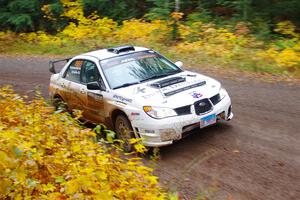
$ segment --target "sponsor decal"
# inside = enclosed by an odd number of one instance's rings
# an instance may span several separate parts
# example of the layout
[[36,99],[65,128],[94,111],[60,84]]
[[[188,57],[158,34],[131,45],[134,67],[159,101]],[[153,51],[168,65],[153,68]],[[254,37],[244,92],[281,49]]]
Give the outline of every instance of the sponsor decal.
[[158,89],[155,92],[141,96],[146,99],[151,97],[156,94],[161,93],[165,96],[167,97],[181,92],[187,90],[198,87],[202,86],[206,84],[206,81],[194,80],[196,81],[184,82],[168,86],[164,88]]
[[134,89],[134,91],[135,89],[134,94],[145,93],[146,88],[142,88],[139,86]]
[[183,87],[182,87],[178,89],[173,90],[173,91],[166,92],[162,93],[166,96],[170,96],[173,95],[177,93],[179,93],[183,91],[198,87],[202,86],[203,85],[207,83],[204,81],[203,82],[195,83],[197,84],[190,85]]
[[136,112],[131,112],[131,116],[139,116],[141,114]]
[[194,74],[187,74],[186,76],[192,77],[196,77],[198,75]]
[[168,101],[166,100],[161,103],[164,104],[168,103]]
[[191,94],[193,98],[199,98],[203,96],[201,93],[198,93],[194,91],[192,94]]
[[140,120],[140,113],[136,112],[131,112],[130,115],[130,119],[133,120]]
[[88,97],[90,97],[96,100],[97,101],[102,101],[103,99],[103,95],[90,92],[87,93]]
[[180,83],[169,86],[161,89],[165,96],[170,96],[183,91],[198,87],[202,86],[206,84],[206,82],[204,81],[194,80],[196,81],[186,82]]
[[193,80],[195,81],[190,81],[182,82],[174,84],[162,89],[164,93],[166,91],[167,91],[171,89],[177,89],[178,87],[187,86],[192,84],[197,83],[200,81],[198,80]]
[[132,103],[132,99],[126,98],[118,95],[114,95],[113,98],[119,101],[123,102]]
[[156,91],[146,95],[141,96],[146,99],[151,97],[159,93],[161,93],[160,90],[158,90]]

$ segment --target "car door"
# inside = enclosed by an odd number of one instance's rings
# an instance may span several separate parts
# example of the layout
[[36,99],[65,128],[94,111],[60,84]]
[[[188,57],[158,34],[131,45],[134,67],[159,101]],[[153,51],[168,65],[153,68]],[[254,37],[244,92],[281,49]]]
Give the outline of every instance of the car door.
[[103,95],[103,91],[97,90],[88,90],[86,84],[92,82],[103,82],[100,74],[96,64],[93,62],[89,60],[85,60],[82,68],[80,76],[81,76],[81,81],[84,85],[81,88],[82,93],[84,93],[84,95],[80,96],[85,99],[81,100],[84,102],[84,108],[83,112],[84,118],[88,119],[89,121],[98,122],[104,122],[104,106]]
[[63,76],[63,77],[66,81],[65,80],[64,86],[66,89],[66,97],[67,95],[66,102],[67,104],[69,109],[76,109],[83,110],[84,101],[83,103],[84,98],[81,97],[85,95],[85,92],[83,88],[82,90],[82,84],[80,79],[80,75],[82,67],[84,63],[84,59],[77,59],[71,62]]

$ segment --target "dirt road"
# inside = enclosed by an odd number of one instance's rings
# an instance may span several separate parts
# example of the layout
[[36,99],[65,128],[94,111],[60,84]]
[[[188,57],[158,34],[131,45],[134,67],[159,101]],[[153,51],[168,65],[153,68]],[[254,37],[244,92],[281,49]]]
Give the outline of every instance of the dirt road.
[[[149,163],[157,168],[155,172],[159,177],[162,184],[173,190],[178,191],[183,199],[192,199],[204,197],[211,199],[230,199],[293,200],[300,199],[300,85],[291,86],[275,83],[265,83],[240,77],[238,81],[223,78],[207,72],[206,74],[215,77],[221,81],[231,96],[235,115],[234,119],[228,123],[219,123],[218,125],[201,130],[196,130],[189,136],[171,146],[161,148],[160,153],[161,157],[157,163]],[[0,57],[0,86],[7,84],[13,84],[16,90],[23,93],[34,88],[35,86],[40,85],[43,95],[47,96],[49,75],[47,62],[49,58],[31,57],[26,58]]]

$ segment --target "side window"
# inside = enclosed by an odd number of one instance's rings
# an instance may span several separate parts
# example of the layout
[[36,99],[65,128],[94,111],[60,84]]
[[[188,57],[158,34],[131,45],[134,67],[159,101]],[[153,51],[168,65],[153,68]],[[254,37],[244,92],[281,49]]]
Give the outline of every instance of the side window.
[[68,80],[76,82],[80,82],[80,72],[82,68],[84,61],[82,60],[74,60],[70,65],[67,70],[64,76],[64,78],[66,78]]
[[87,83],[97,81],[101,80],[100,79],[100,74],[96,65],[96,64],[90,61],[84,61],[83,68],[82,68],[80,76],[82,84],[83,83]]

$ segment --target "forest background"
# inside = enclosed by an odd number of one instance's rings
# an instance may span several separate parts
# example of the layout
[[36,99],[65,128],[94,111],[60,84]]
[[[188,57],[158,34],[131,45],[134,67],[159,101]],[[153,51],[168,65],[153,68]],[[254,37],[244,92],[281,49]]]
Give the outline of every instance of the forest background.
[[[213,67],[218,70],[251,72],[278,77],[300,78],[300,0],[294,0],[168,0],[74,0],[0,0],[0,54],[17,56],[30,55],[40,55],[64,57],[111,46],[128,44],[145,46],[159,51],[175,61],[179,59],[195,67]],[[111,144],[113,132],[100,125],[93,130],[88,129],[67,113],[56,111],[37,93],[33,99],[15,94],[11,87],[2,87],[0,91],[0,198],[8,199],[63,199],[67,198],[80,199],[84,198],[97,199],[177,199],[178,195],[161,188],[157,177],[152,174],[153,169],[144,165],[140,157],[124,157],[123,152]],[[134,141],[137,152],[143,153],[145,149],[138,141]],[[106,135],[106,140],[98,140],[99,135]]]
[[234,68],[239,70],[296,77],[299,78],[300,64],[300,37],[299,33],[300,19],[300,1],[294,0],[191,0],[184,1],[179,0],[81,0],[0,0],[0,54],[41,54],[70,55],[112,46],[128,44],[144,46],[155,49],[173,59],[181,59],[188,65],[201,66],[201,64],[218,66],[223,69]]

